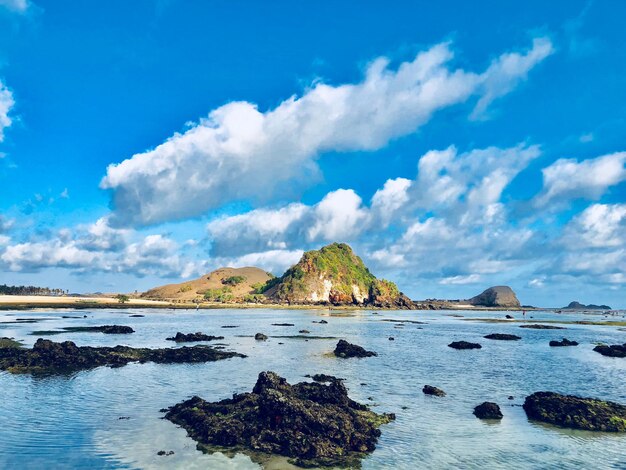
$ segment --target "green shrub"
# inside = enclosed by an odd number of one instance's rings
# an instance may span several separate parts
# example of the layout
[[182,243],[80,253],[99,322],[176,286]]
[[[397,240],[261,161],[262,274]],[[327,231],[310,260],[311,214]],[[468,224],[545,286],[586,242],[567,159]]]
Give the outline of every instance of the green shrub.
[[235,286],[245,281],[247,277],[241,276],[231,276],[229,277],[224,279],[220,282],[225,285]]

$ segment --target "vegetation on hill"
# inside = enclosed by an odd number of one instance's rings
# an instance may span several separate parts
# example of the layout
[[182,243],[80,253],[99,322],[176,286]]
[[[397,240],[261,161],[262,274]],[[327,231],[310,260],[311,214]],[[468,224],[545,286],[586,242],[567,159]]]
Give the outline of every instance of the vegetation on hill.
[[4,284],[0,286],[0,295],[39,295],[44,296],[49,295],[53,295],[57,296],[66,294],[67,292],[62,289],[52,289],[47,287],[29,286],[11,286]]

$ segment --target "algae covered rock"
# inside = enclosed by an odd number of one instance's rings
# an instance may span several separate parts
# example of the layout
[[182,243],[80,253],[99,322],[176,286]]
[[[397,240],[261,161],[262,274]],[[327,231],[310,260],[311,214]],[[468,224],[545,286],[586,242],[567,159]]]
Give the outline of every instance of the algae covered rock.
[[211,403],[196,396],[170,408],[165,418],[183,427],[194,440],[206,446],[226,447],[266,454],[275,454],[293,458],[293,463],[302,466],[358,466],[361,459],[368,453],[373,452],[380,434],[379,427],[395,419],[394,414],[377,414],[348,397],[347,390],[340,380],[331,380],[329,384],[303,382],[293,385],[273,372],[261,372],[251,393],[234,394],[233,398]]
[[626,406],[617,403],[590,398],[586,398],[570,395],[562,395],[557,393],[544,391],[534,393],[526,398],[523,406],[528,418],[562,427],[592,431],[615,432],[626,432]]
[[342,339],[338,342],[334,351],[334,355],[341,358],[348,358],[357,357],[362,358],[366,357],[377,356],[376,352],[366,350],[362,347],[358,345],[352,344]]
[[493,333],[495,334],[489,334],[485,336],[484,337],[484,338],[494,340],[515,341],[519,340],[522,338],[520,336],[509,334]]
[[626,357],[626,343],[620,345],[619,344],[615,345],[601,345],[595,346],[593,350],[605,356],[622,358]]
[[429,395],[431,395],[439,397],[445,397],[446,393],[442,390],[436,387],[429,385],[425,385],[422,390],[424,394]]
[[562,347],[573,346],[577,346],[579,343],[575,341],[569,340],[567,338],[563,338],[561,341],[553,340],[549,341],[549,346],[554,347]]
[[448,347],[459,350],[476,349],[480,349],[482,348],[481,344],[464,341],[456,341],[449,344],[448,343]]
[[473,413],[477,418],[482,419],[494,419],[498,420],[503,418],[503,415],[499,407],[496,403],[490,402],[483,402],[483,403],[475,407]]
[[225,338],[222,336],[217,336],[207,335],[200,332],[184,334],[178,331],[175,336],[166,338],[168,340],[178,342],[197,342],[206,341],[221,340]]

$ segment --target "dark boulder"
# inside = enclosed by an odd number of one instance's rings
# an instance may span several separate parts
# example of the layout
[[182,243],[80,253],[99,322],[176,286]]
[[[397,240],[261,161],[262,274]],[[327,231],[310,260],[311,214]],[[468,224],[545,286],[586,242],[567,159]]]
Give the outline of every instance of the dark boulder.
[[498,420],[503,418],[503,415],[499,407],[496,403],[490,402],[484,402],[474,408],[473,414],[480,419],[491,419]]
[[481,349],[482,347],[481,345],[477,343],[473,343],[465,341],[456,341],[449,344],[448,347],[453,348],[458,350],[475,349]]
[[315,374],[312,376],[308,375],[305,377],[309,377],[316,382],[324,383],[328,382],[339,381],[345,380],[345,379],[325,374]]
[[256,333],[255,336],[255,340],[262,341],[264,341],[268,339],[268,336],[262,333]]
[[324,324],[328,324],[328,321],[321,319],[323,320],[317,321],[312,321],[312,323]]
[[290,323],[272,323],[272,326],[282,326],[286,327],[295,326],[294,324]]
[[338,357],[343,358],[360,357],[360,358],[373,356],[377,356],[377,352],[369,351],[365,350],[363,347],[349,343],[344,340],[339,340],[334,351],[334,355]]
[[520,328],[531,329],[535,329],[546,330],[550,329],[551,330],[560,330],[565,329],[567,328],[557,326],[541,324],[529,324],[527,325],[521,325]]
[[429,395],[431,395],[439,397],[445,397],[446,393],[442,390],[436,387],[429,385],[425,385],[422,390],[424,394]]
[[309,330],[303,329],[298,331],[300,332],[298,333],[305,334],[309,334],[310,332]]
[[619,344],[615,345],[601,345],[595,346],[593,350],[605,356],[612,357],[622,358],[626,357],[626,343],[620,345]]
[[491,334],[484,336],[484,338],[494,340],[516,341],[522,339],[519,336],[510,334],[503,334],[498,333],[494,334]]
[[626,406],[617,403],[590,398],[583,398],[576,396],[566,395],[550,392],[536,392],[526,398],[523,407],[529,419],[535,420],[567,428],[579,429],[592,431],[615,432],[626,432]]
[[207,335],[203,333],[199,332],[194,333],[184,334],[178,331],[175,336],[166,338],[168,340],[174,341],[178,343],[179,342],[195,342],[206,341],[221,340],[225,338],[222,336],[217,336]]
[[373,451],[381,433],[378,427],[395,419],[394,414],[377,414],[348,397],[347,390],[341,381],[333,380],[327,385],[308,381],[292,385],[273,372],[261,372],[252,393],[235,394],[233,398],[211,403],[195,397],[171,407],[165,418],[183,427],[193,439],[205,445],[248,449],[254,452],[286,456],[295,459],[290,462],[300,466],[323,466],[360,467],[360,460]]
[[504,318],[509,319],[513,319],[515,318],[511,315],[508,314],[504,316],[506,317]]
[[576,346],[579,344],[578,342],[569,340],[567,338],[563,338],[562,341],[552,340],[549,342],[549,346],[554,347]]

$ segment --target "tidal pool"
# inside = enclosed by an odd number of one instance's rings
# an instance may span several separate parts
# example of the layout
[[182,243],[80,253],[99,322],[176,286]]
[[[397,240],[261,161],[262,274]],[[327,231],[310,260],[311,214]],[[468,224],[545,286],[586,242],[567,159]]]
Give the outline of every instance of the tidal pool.
[[[27,318],[45,320],[45,330],[109,324],[130,325],[136,332],[129,335],[106,335],[88,332],[56,334],[49,339],[93,346],[177,347],[165,339],[179,331],[225,336],[219,343],[249,356],[204,364],[133,364],[113,369],[104,367],[71,375],[41,377],[0,372],[0,423],[0,468],[113,468],[252,469],[261,467],[246,455],[203,454],[184,431],[163,418],[159,410],[196,395],[213,402],[252,388],[260,371],[273,370],[293,383],[304,380],[306,374],[323,373],[345,378],[352,399],[371,405],[376,412],[396,412],[396,421],[382,427],[382,435],[375,452],[363,461],[363,469],[468,468],[534,469],[539,468],[626,468],[626,435],[565,430],[528,421],[521,405],[526,395],[541,390],[595,397],[626,404],[626,359],[604,357],[592,351],[595,343],[626,343],[626,332],[614,326],[565,324],[566,330],[519,329],[519,323],[487,323],[466,318],[502,319],[506,312],[449,312],[361,311],[234,309],[195,311],[133,310],[80,310],[80,318],[61,318],[74,313],[67,310],[28,311]],[[17,312],[1,312],[0,336],[14,337],[30,347],[38,338],[29,333],[42,329],[39,323],[14,323]],[[377,357],[343,360],[329,356],[337,341],[339,337],[379,353]],[[526,320],[603,321],[603,316],[527,311]],[[479,421],[471,412],[482,401],[496,401],[505,415],[501,422]],[[457,339],[481,343],[483,349],[458,351],[446,346]],[[549,348],[548,341],[564,337],[580,342],[579,347]],[[523,337],[520,341],[495,341],[482,338],[489,333],[509,333]],[[427,396],[420,391],[426,383],[444,389],[446,398]],[[265,462],[265,468],[287,468],[286,460],[278,458]],[[253,340],[257,331],[271,336],[266,342]],[[302,329],[310,330],[311,340],[296,337]],[[381,321],[390,319],[419,321],[425,324]],[[174,451],[173,455],[157,456],[159,450]],[[294,323],[293,327],[275,326],[271,323]],[[329,324],[313,323],[324,318]],[[521,321],[521,312],[511,314]],[[625,320],[620,316],[605,320]],[[221,326],[239,326],[229,330]]]

